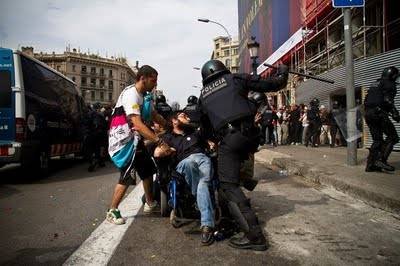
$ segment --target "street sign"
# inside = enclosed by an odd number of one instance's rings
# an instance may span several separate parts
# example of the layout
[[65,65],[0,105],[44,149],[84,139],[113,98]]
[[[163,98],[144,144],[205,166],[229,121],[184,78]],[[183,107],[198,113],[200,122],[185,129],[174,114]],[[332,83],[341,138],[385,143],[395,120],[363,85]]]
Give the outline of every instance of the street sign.
[[365,3],[365,0],[332,0],[332,4],[334,8],[341,8],[358,7],[364,7]]

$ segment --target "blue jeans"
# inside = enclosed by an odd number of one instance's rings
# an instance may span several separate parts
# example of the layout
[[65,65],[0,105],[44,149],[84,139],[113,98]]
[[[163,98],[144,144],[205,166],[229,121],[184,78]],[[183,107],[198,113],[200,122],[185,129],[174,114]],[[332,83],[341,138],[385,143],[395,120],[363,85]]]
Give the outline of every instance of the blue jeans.
[[210,182],[212,175],[212,166],[211,161],[209,157],[202,153],[196,153],[191,155],[179,162],[176,168],[177,172],[185,176],[185,179],[191,189],[192,194],[196,196],[197,204],[201,214],[201,227],[205,226],[214,227],[214,212],[209,190]]

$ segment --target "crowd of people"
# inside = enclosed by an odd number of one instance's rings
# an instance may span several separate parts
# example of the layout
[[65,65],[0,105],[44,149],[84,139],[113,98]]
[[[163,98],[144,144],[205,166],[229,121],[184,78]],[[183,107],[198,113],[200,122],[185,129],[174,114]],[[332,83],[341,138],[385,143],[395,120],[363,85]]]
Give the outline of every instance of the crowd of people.
[[332,148],[338,146],[345,145],[345,141],[336,121],[335,116],[340,111],[337,102],[333,103],[333,107],[330,111],[323,105],[319,105],[318,99],[313,99],[309,105],[303,104],[298,105],[294,104],[290,105],[277,107],[272,102],[272,97],[262,97],[259,110],[261,117],[259,124],[264,140],[263,144],[270,144],[271,146],[284,145],[302,145],[316,147],[323,145],[328,145]]

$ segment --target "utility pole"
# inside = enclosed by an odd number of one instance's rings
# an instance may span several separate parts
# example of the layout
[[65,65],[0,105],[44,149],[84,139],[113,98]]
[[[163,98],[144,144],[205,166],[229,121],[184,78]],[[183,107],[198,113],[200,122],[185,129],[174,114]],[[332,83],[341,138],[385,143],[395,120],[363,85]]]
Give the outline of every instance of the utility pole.
[[354,79],[354,67],[353,62],[352,39],[351,14],[350,6],[343,9],[344,15],[344,30],[345,52],[346,78],[346,83],[347,123],[347,165],[353,166],[357,164],[357,138],[355,138],[356,134],[356,115],[355,102]]

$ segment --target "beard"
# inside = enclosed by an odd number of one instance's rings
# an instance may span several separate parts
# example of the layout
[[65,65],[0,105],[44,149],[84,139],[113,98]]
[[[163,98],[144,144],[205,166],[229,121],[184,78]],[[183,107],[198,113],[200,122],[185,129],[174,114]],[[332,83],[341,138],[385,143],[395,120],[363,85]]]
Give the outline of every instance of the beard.
[[185,132],[186,133],[188,133],[193,132],[193,131],[195,128],[192,124],[188,123],[183,123],[179,121],[177,125],[178,129],[179,129]]

